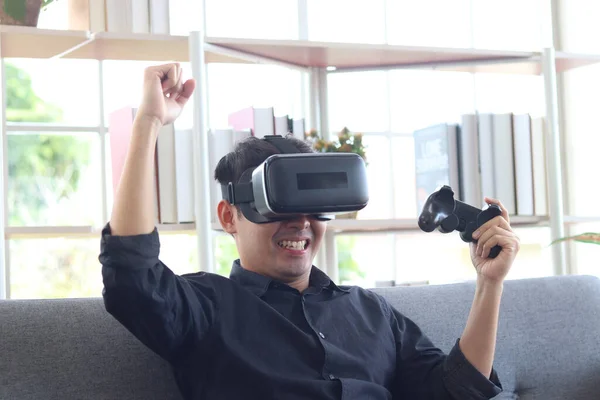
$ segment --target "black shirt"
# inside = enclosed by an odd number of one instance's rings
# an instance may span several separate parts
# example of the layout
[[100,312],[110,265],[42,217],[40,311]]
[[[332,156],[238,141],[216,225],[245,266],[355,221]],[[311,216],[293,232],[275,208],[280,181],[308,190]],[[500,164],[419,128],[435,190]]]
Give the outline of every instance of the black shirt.
[[160,241],[156,228],[152,233],[132,236],[112,236],[108,224],[102,231],[100,259],[104,284],[103,297],[107,311],[111,314],[145,345],[171,363],[184,399],[258,399],[262,400],[397,399],[490,399],[502,391],[495,370],[488,380],[466,360],[457,343],[448,355],[436,348],[414,323],[395,309],[380,295],[359,287],[338,286],[316,267],[312,268],[309,288],[302,293],[291,287],[242,268],[237,259],[233,264],[230,278],[202,272],[177,276],[159,260]]

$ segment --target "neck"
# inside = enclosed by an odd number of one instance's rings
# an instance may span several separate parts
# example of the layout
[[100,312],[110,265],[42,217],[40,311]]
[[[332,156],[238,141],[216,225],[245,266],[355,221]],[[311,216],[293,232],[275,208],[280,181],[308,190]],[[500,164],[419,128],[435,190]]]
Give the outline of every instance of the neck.
[[290,282],[286,282],[286,284],[302,293],[303,292],[308,288],[309,284],[309,275],[306,275],[294,280]]

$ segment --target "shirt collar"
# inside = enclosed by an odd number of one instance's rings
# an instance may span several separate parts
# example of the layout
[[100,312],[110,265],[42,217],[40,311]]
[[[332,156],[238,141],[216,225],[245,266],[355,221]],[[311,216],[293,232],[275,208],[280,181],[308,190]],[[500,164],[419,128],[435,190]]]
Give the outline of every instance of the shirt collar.
[[[247,270],[242,267],[239,258],[233,262],[233,263],[230,275],[230,279],[240,284],[258,296],[262,296],[269,288],[270,285],[276,281],[266,276]],[[309,287],[313,287],[321,289],[326,288],[342,292],[348,292],[348,289],[339,287],[322,271],[316,267],[312,266],[309,283]]]

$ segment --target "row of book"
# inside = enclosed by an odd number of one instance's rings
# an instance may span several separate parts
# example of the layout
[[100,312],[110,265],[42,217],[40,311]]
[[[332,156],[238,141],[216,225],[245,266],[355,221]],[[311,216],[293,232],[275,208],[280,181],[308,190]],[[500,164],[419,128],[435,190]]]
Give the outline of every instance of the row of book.
[[69,29],[88,30],[95,32],[142,33],[163,34],[167,35],[171,33],[172,11],[188,5],[180,0],[70,0],[68,7]]
[[[193,130],[189,128],[181,128],[176,120],[175,123],[163,126],[158,136],[155,154],[154,185],[156,222],[162,224],[172,224],[193,223],[195,218],[193,151]],[[285,115],[275,117],[273,108],[258,108],[250,107],[234,112],[229,116],[228,127],[224,129],[213,129],[208,132],[208,153],[211,185],[210,193],[206,193],[206,199],[210,198],[212,222],[217,222],[215,212],[217,205],[221,198],[221,189],[213,178],[213,172],[219,160],[234,149],[237,142],[251,136],[262,137],[275,134],[296,136],[304,139],[304,119],[293,119]],[[125,164],[137,109],[133,107],[124,107],[109,113],[109,129],[113,193],[115,193]]]
[[548,188],[546,158],[546,136],[545,121],[543,117],[533,117],[529,114],[499,113],[475,113],[461,115],[461,123],[441,123],[414,131],[417,204],[419,214],[427,197],[441,185],[450,185],[455,193],[455,198],[478,207],[485,207],[484,196],[499,199],[510,215],[527,216],[548,216]]
[[[546,133],[544,117],[533,118],[528,114],[498,113],[475,113],[461,115],[461,123],[442,123],[415,130],[414,135],[417,205],[419,214],[427,197],[441,185],[451,185],[457,199],[481,208],[485,207],[484,196],[499,199],[511,215],[528,216],[548,216],[548,189],[546,159]],[[163,126],[157,141],[155,156],[155,206],[157,223],[165,224],[190,223],[195,222],[193,156],[193,131],[189,128],[179,128],[176,123]],[[249,107],[230,114],[227,128],[209,130],[208,135],[208,152],[211,184],[205,198],[210,199],[212,222],[217,222],[215,211],[221,196],[221,189],[213,178],[213,171],[221,158],[233,150],[237,142],[251,136],[262,137],[273,134],[290,135],[303,139],[306,130],[304,119],[293,119],[286,115],[275,117],[273,107],[261,108]],[[111,112],[109,126],[113,191],[117,188],[125,161],[136,111],[132,106]]]
[[[154,164],[155,164],[154,173],[155,212],[156,222],[164,224],[191,223],[195,221],[194,197],[193,150],[193,129],[180,129],[176,124],[170,124],[162,127],[157,139]],[[126,160],[131,138],[134,120],[137,112],[137,108],[131,107],[124,107],[110,113],[109,120],[109,131],[113,194],[116,192]]]

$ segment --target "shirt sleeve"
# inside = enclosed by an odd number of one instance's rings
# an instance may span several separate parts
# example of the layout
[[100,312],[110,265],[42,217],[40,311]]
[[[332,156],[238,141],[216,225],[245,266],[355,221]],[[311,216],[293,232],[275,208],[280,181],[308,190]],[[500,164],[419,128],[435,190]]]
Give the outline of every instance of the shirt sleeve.
[[502,392],[502,386],[494,369],[489,378],[480,373],[465,357],[458,345],[458,339],[448,355],[435,346],[430,340],[412,320],[406,317],[390,306],[391,310],[392,327],[396,338],[397,366],[394,387],[394,398],[408,398],[418,400],[478,400],[491,399]]
[[102,266],[103,290],[102,294],[106,310],[127,329],[144,344],[167,361],[174,362],[208,333],[215,320],[217,301],[216,293],[207,276],[200,276],[192,281],[177,275],[159,260],[160,241],[156,227],[151,233],[128,236],[112,236],[109,223],[102,231],[99,260]]

